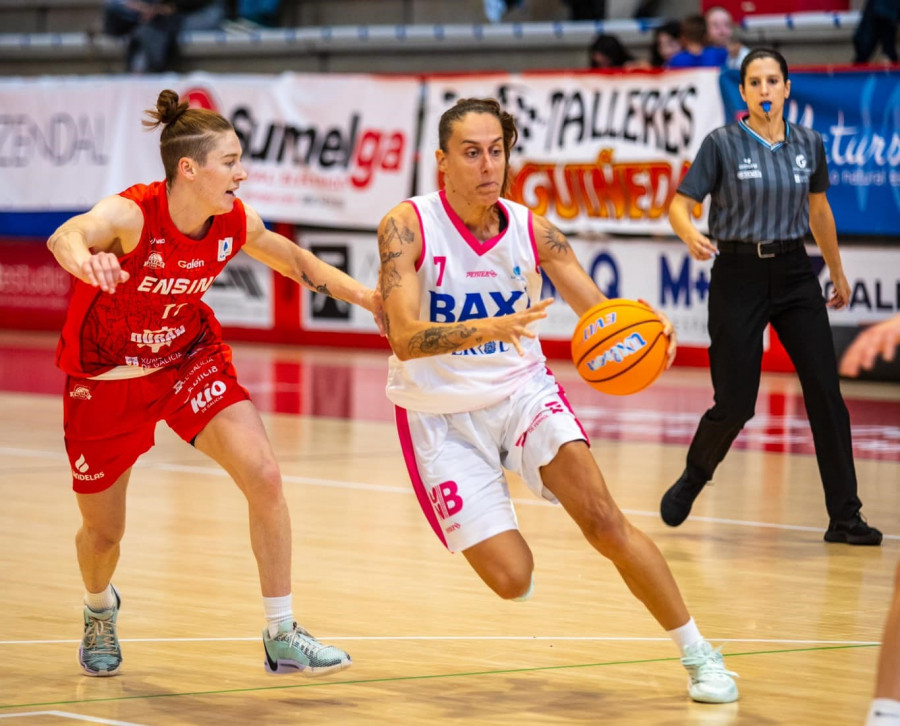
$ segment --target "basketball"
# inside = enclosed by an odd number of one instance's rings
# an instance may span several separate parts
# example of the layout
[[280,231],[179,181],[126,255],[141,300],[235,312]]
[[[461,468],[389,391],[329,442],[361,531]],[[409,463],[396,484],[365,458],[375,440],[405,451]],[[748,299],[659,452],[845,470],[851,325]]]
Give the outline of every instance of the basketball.
[[629,395],[645,389],[657,379],[666,367],[669,338],[663,333],[663,323],[650,307],[637,301],[625,299],[610,299],[591,308],[579,320],[573,333],[571,344],[572,358],[578,372],[589,385],[600,392],[612,395]]

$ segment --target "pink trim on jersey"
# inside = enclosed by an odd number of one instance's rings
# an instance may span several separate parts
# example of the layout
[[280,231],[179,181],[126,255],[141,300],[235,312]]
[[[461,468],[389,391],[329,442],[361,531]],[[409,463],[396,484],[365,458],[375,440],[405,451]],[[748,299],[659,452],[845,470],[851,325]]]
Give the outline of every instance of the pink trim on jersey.
[[477,239],[466,226],[447,200],[445,190],[440,190],[439,196],[445,211],[449,219],[460,235],[469,246],[477,255],[481,256],[485,254],[495,247],[505,234],[511,223],[511,218],[509,212],[498,200],[497,204],[506,216],[508,223],[506,228],[501,231],[495,236],[483,242]]
[[[566,396],[564,388],[557,381],[557,386],[558,394],[560,399],[566,407],[572,414],[588,446],[590,446],[590,440],[577,416],[571,406]],[[547,366],[546,370],[549,375],[553,375],[551,370]]]
[[418,272],[424,262],[426,249],[426,243],[424,226],[420,211],[415,203],[411,200],[407,200],[414,209],[419,222],[420,234],[422,242],[422,247],[420,256],[415,265],[415,270]]
[[421,508],[426,518],[443,545],[449,549],[447,542],[424,485],[419,474],[415,457],[415,453],[409,426],[407,410],[395,405],[395,419],[403,455],[413,488]]
[[535,271],[540,272],[540,261],[533,226],[533,214],[529,209],[528,214],[528,234],[535,260]]

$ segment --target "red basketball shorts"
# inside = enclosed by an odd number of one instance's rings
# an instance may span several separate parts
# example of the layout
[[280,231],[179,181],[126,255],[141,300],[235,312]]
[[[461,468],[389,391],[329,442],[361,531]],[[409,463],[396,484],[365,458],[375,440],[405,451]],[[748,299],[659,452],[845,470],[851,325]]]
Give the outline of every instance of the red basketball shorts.
[[157,421],[164,420],[175,433],[190,443],[220,411],[237,402],[249,399],[249,394],[238,382],[229,347],[224,344],[197,348],[180,364],[162,369],[143,377],[121,380],[102,380],[68,377],[64,399],[64,436],[73,478],[73,489],[79,493],[92,493],[102,491],[112,485],[141,455],[152,447]]

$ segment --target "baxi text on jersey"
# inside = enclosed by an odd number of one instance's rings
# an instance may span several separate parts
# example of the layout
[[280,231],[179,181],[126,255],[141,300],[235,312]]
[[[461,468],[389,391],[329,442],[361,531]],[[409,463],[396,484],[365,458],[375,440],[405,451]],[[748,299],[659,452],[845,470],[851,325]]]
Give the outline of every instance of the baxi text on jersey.
[[187,294],[204,293],[214,282],[216,276],[208,276],[197,279],[181,278],[158,278],[146,275],[137,286],[137,291],[163,295],[174,294]]
[[516,311],[515,304],[524,294],[522,290],[512,291],[508,298],[500,291],[491,291],[485,295],[478,292],[467,292],[461,301],[451,294],[434,292],[429,290],[430,300],[430,308],[429,321],[434,322],[460,322],[471,319],[476,319],[514,314]]

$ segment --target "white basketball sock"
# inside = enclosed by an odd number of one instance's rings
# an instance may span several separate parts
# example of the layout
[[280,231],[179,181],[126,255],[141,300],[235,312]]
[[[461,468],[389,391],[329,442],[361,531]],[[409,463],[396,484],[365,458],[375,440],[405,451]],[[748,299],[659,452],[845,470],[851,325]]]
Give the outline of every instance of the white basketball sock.
[[263,601],[268,631],[271,637],[275,637],[280,630],[289,630],[293,626],[292,595],[289,594],[285,596],[275,597],[263,597]]
[[669,636],[678,647],[683,656],[687,648],[704,639],[703,638],[693,618],[690,618],[686,624],[672,630],[666,631]]
[[111,583],[103,591],[96,593],[85,592],[84,600],[84,604],[94,612],[100,612],[114,608],[117,603],[116,597],[113,591]]

